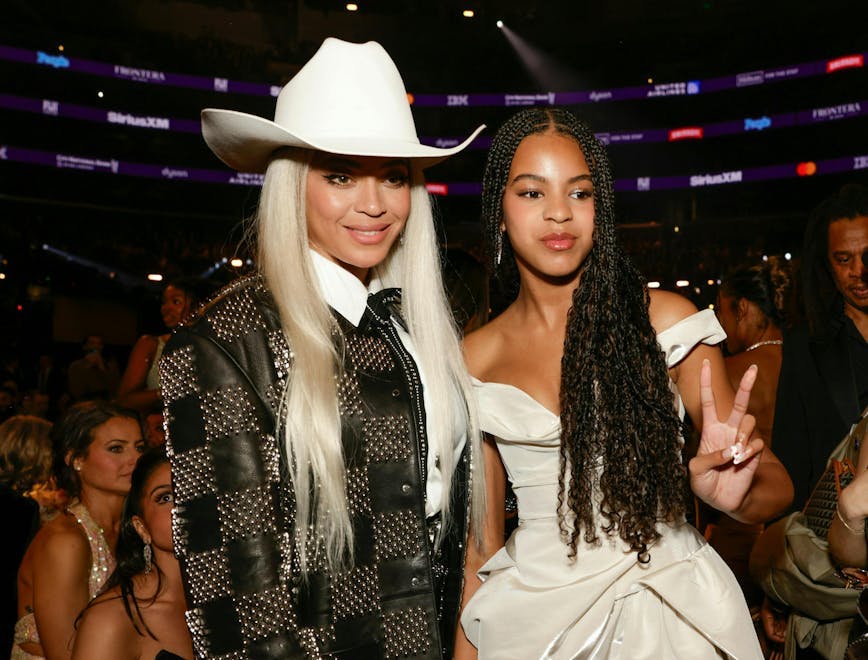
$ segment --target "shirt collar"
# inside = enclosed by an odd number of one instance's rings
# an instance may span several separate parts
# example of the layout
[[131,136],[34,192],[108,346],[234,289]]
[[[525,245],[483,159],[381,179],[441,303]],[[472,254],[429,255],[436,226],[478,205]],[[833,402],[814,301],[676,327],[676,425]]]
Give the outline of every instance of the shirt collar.
[[367,287],[354,275],[337,264],[310,248],[311,259],[321,292],[326,303],[357,328],[366,308],[368,295],[384,289],[383,284],[376,272],[372,271],[372,277]]

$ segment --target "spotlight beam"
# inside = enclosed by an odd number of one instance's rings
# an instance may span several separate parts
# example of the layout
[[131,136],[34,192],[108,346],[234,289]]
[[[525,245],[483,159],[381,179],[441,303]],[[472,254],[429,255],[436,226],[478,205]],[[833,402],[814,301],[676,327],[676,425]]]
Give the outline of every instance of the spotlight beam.
[[502,21],[498,21],[498,26],[505,37],[516,53],[523,66],[534,81],[540,87],[540,91],[565,91],[583,87],[575,73],[552,56],[529,42],[507,26]]

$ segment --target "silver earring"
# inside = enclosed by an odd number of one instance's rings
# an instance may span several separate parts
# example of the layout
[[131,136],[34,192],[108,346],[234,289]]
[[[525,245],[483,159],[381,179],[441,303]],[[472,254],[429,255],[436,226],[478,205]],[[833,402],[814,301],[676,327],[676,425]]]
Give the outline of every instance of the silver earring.
[[145,543],[143,549],[143,555],[145,567],[144,568],[144,572],[147,576],[151,571],[152,563],[152,549],[150,543]]
[[503,231],[499,231],[497,235],[496,244],[496,266],[500,266],[502,258],[503,240]]
[[405,235],[403,230],[402,230],[399,235],[399,243],[402,247],[404,244],[404,239]]

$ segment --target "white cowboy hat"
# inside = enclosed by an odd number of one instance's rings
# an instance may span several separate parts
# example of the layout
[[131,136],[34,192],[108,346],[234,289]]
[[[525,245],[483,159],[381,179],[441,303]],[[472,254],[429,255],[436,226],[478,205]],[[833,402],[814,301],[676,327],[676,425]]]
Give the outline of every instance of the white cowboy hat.
[[227,165],[241,172],[264,172],[274,151],[283,146],[307,148],[344,155],[414,158],[424,169],[464,149],[486,126],[480,126],[460,145],[445,149],[422,145],[417,136],[405,87],[395,64],[379,43],[354,44],[328,37],[317,52],[284,87],[278,95],[274,121],[242,112],[218,109],[202,110],[202,134],[208,146]]

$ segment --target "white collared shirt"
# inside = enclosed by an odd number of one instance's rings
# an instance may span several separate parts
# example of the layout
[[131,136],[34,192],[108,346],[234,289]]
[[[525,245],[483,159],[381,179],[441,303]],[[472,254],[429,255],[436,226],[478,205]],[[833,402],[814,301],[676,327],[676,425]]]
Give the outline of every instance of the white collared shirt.
[[[384,287],[375,270],[367,287],[354,275],[337,264],[311,249],[310,253],[312,262],[325,302],[354,326],[358,327],[366,309],[368,295],[382,290]],[[443,486],[435,452],[429,450],[426,460],[427,466],[426,501],[426,515],[430,517],[440,511],[440,502]],[[432,410],[429,391],[425,386],[426,378],[410,335],[402,326],[393,319],[393,324],[404,347],[415,362],[423,388],[423,400],[426,412]],[[466,417],[457,400],[454,404],[453,418],[458,421],[454,441],[456,466],[466,440],[466,424],[460,423]],[[430,414],[426,414],[426,430],[430,445],[432,422]]]

